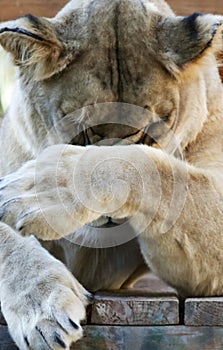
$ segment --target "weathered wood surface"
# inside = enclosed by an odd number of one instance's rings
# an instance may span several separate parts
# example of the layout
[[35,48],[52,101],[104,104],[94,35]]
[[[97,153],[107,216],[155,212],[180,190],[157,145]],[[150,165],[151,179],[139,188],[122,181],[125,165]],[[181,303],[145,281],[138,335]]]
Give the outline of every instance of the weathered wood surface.
[[90,324],[105,325],[138,325],[136,326],[145,325],[170,325],[179,324],[179,300],[175,297],[159,297],[137,296],[136,294],[132,294],[132,296],[122,296],[107,294],[103,294],[97,295],[91,311]]
[[[129,326],[125,327],[111,326],[85,326],[84,331],[85,335],[84,338],[72,346],[71,350],[223,350],[223,327],[190,327],[180,326],[158,327],[139,327]],[[0,350],[18,350],[15,345],[9,337],[6,327],[1,326],[0,329]]]
[[158,327],[118,327],[96,326],[85,326],[85,338],[73,345],[72,350],[151,350],[223,350],[223,328],[199,327],[195,327],[191,328],[182,326]]
[[88,324],[107,325],[168,325],[179,324],[179,301],[175,290],[167,285],[151,272],[142,278],[135,284],[134,288],[128,289],[124,289],[112,292],[101,292],[95,295],[95,303],[89,308],[88,319]]
[[196,299],[187,299],[185,302],[185,325],[192,326],[223,326],[223,298],[198,298]]
[[[65,0],[52,0],[48,1],[42,0],[18,0],[14,1],[4,0],[0,0],[1,11],[0,12],[0,21],[4,21],[10,19],[12,19],[25,14],[30,13],[42,16],[52,17],[69,1]],[[175,0],[169,0],[168,2],[178,15],[188,15],[198,11],[202,12],[211,13],[216,13],[223,14],[223,0],[187,0],[183,1]]]

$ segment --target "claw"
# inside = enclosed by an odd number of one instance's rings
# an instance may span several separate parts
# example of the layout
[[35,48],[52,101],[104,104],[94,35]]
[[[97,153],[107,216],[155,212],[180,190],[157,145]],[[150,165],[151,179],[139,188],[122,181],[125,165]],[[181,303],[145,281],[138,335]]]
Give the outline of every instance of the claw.
[[62,340],[60,335],[59,334],[55,332],[54,341],[64,349],[66,349],[66,345],[63,340]]
[[24,335],[24,340],[28,348],[30,348],[30,345],[27,337],[25,336]]
[[[10,185],[12,185],[20,180],[20,178],[18,178],[15,180],[9,181],[9,182],[5,180],[7,179],[6,178],[2,178],[1,181],[0,191],[1,190],[3,190]],[[4,182],[6,181],[6,183]]]
[[41,329],[37,326],[35,328],[36,330],[40,335],[43,340],[50,350],[54,350],[52,348],[48,343]]
[[0,220],[1,222],[4,217],[6,213],[6,210],[2,209],[0,209]]
[[21,195],[20,197],[18,197],[10,199],[3,203],[1,207],[5,207],[8,206],[8,205],[22,200],[22,199]]
[[69,318],[69,322],[70,322],[74,329],[78,330],[79,328],[79,326]]

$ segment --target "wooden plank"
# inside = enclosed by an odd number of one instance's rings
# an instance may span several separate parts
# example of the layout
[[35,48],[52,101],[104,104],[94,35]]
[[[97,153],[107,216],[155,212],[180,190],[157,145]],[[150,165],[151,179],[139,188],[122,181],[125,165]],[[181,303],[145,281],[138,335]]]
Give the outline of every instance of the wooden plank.
[[[15,0],[17,1],[0,0],[1,11],[0,14],[0,21],[4,21],[10,19],[30,13],[41,16],[53,17],[68,1],[66,0],[53,0],[49,1],[41,0]],[[173,0],[169,0],[168,2],[176,13],[180,15],[188,15],[198,11],[202,12],[211,13],[216,13],[223,14],[223,0],[191,0],[183,1]]]
[[[72,346],[71,350],[125,350],[202,350],[223,350],[223,327],[187,327],[183,326],[151,327],[142,327],[128,326],[124,327],[112,326],[84,326],[84,338]],[[3,350],[19,350],[18,349],[10,338],[7,331],[6,327],[0,326],[0,349]]]
[[192,326],[223,326],[223,298],[207,298],[187,299],[185,302],[185,325]]
[[157,327],[136,327],[132,326],[122,327],[92,326],[86,326],[84,330],[85,334],[84,338],[72,346],[71,350],[122,350],[202,350],[223,350],[223,328],[213,327],[192,327],[192,328],[183,326]]
[[91,324],[104,325],[138,325],[174,325],[179,324],[179,300],[175,297],[157,297],[141,296],[135,292],[129,293],[125,293],[125,295],[101,293],[95,296],[95,301],[92,307],[90,321]]
[[[223,346],[223,328],[215,327],[201,327],[193,328],[181,326],[171,327],[124,327],[92,326],[86,326],[84,329],[85,334],[84,338],[72,346],[70,350],[106,350],[104,349],[114,350],[164,350],[222,350]],[[0,350],[18,350],[14,343],[10,339],[6,329],[6,327],[0,327]]]

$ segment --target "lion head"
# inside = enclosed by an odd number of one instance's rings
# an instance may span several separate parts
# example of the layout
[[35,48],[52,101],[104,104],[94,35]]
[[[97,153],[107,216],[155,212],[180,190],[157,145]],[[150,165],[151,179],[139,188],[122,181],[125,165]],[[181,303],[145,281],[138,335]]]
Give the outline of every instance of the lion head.
[[[18,134],[26,138],[22,142],[31,154],[35,155],[41,146],[62,142],[83,145],[103,143],[113,144],[123,140],[127,142],[142,143],[157,147],[163,146],[169,152],[174,152],[177,142],[184,149],[190,142],[194,141],[201,130],[213,106],[210,85],[215,86],[220,84],[215,55],[221,47],[222,16],[195,14],[188,17],[176,17],[163,1],[133,0],[73,0],[68,3],[55,18],[51,19],[30,15],[2,24],[0,31],[0,42],[4,49],[11,53],[14,64],[18,67],[16,91],[9,112],[16,119]],[[173,134],[176,142],[172,144]],[[214,83],[210,83],[210,74]]]

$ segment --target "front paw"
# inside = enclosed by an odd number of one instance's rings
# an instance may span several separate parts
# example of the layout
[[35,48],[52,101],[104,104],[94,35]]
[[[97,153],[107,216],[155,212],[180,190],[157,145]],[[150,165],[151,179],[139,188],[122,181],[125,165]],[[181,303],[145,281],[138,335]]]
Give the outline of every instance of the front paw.
[[[62,263],[52,257],[48,252],[44,250],[34,238],[24,238],[18,237],[22,240],[13,255],[5,258],[1,275],[1,302],[3,314],[6,320],[11,335],[20,350],[50,350],[69,349],[72,342],[75,342],[82,337],[82,329],[80,323],[85,317],[85,308],[88,302],[90,294],[83,288]],[[17,258],[20,253],[20,259]]]
[[85,150],[84,148],[65,145],[58,145],[47,148],[40,154],[37,160],[28,162],[16,172],[2,179],[0,183],[0,220],[4,222],[19,231],[21,235],[26,236],[33,234],[40,239],[45,240],[59,239],[72,233],[80,228],[87,223],[97,219],[100,215],[92,210],[79,198],[78,189],[73,187],[73,174],[79,161]]

